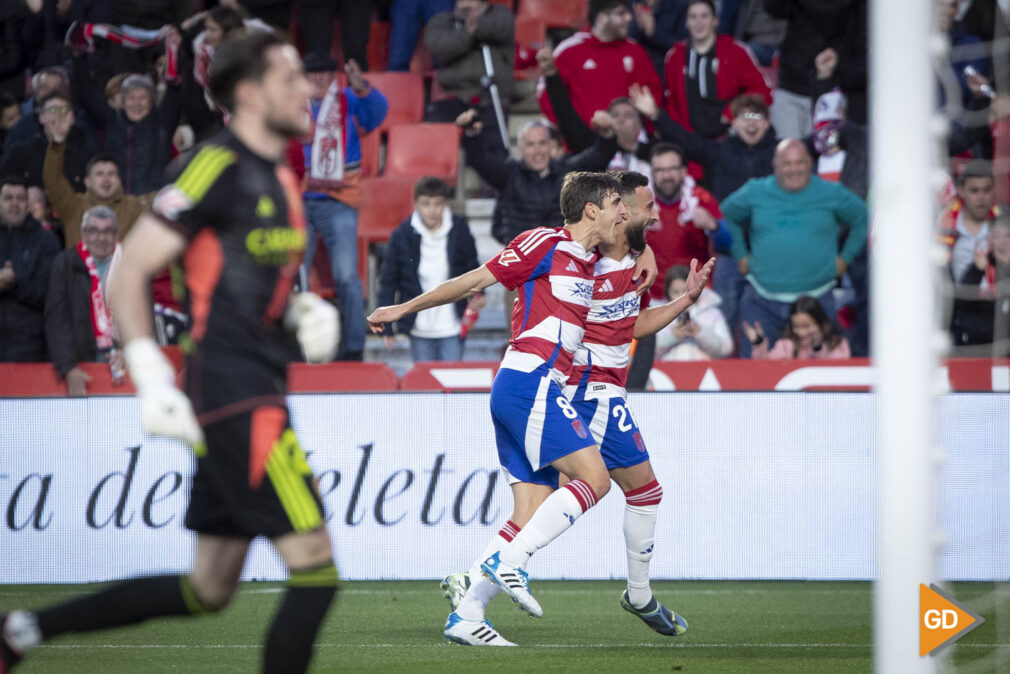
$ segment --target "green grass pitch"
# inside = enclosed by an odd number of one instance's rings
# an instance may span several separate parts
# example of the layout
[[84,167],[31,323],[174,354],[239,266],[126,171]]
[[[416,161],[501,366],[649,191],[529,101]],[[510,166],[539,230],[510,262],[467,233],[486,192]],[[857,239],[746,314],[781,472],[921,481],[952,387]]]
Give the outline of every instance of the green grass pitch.
[[[502,596],[493,602],[488,614],[502,634],[522,647],[517,649],[465,647],[446,643],[440,632],[449,608],[435,582],[346,582],[320,634],[312,671],[441,673],[448,672],[778,672],[866,672],[872,670],[872,586],[865,582],[653,582],[655,595],[687,618],[691,630],[681,638],[661,637],[619,607],[622,582],[534,581],[532,588],[546,611],[542,620],[530,619]],[[160,620],[121,630],[64,637],[33,652],[17,672],[257,672],[261,644],[282,586],[275,583],[245,583],[230,608],[221,615],[191,620]],[[994,585],[964,583],[953,586],[957,597],[983,614],[987,622],[964,638],[953,652],[956,664],[991,656],[997,648],[1006,656],[1010,644],[998,644],[993,605],[983,597]],[[0,586],[0,611],[61,601],[93,588],[85,586]]]

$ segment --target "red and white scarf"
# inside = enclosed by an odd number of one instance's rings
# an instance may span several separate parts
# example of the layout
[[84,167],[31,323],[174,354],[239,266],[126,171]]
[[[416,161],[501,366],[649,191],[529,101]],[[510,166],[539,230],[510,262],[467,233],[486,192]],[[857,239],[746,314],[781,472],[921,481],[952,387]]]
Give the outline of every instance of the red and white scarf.
[[[88,271],[90,279],[90,286],[89,297],[91,308],[91,314],[94,333],[99,350],[112,347],[117,337],[115,326],[107,303],[106,303],[99,273],[93,257],[82,239],[77,246],[77,251]],[[106,273],[106,279],[110,277],[121,256],[121,246],[117,243]]]
[[344,114],[347,108],[347,104],[344,93],[335,79],[329,87],[322,101],[312,134],[311,149],[311,164],[309,172],[308,189],[316,191],[336,191],[343,187],[344,166],[346,141],[344,123]]

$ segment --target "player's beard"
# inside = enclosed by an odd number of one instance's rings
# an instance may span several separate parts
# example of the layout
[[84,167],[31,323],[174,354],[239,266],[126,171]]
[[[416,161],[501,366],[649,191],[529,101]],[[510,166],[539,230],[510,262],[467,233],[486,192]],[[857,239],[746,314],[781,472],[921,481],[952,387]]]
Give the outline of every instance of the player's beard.
[[646,246],[645,231],[646,226],[645,223],[637,224],[633,227],[627,227],[625,235],[630,248],[637,253],[643,252]]
[[298,138],[304,136],[308,131],[308,125],[302,122],[297,123],[272,116],[268,116],[265,121],[266,126],[269,131],[277,134],[285,138]]

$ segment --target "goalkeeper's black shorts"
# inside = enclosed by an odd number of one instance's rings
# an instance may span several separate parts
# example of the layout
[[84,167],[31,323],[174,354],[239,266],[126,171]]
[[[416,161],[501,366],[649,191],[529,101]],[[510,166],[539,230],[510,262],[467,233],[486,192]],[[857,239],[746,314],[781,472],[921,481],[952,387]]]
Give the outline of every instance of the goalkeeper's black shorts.
[[190,500],[184,526],[198,533],[218,536],[252,538],[259,536],[274,538],[290,533],[310,531],[324,525],[323,507],[303,452],[291,427],[287,407],[267,405],[212,421],[204,426],[206,446],[198,450],[197,468],[193,480]]

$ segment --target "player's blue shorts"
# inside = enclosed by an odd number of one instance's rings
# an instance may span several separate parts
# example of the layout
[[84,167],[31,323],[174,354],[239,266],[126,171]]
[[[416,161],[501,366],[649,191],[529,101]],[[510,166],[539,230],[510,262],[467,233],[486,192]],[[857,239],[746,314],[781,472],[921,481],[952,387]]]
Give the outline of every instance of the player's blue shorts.
[[607,469],[631,467],[650,459],[640,430],[623,395],[613,395],[618,389],[612,385],[590,384],[580,384],[572,394],[572,401],[580,417],[590,420],[589,426],[593,437],[598,445]]
[[595,444],[587,425],[549,374],[550,369],[546,364],[530,373],[504,368],[499,369],[491,388],[490,405],[500,463],[515,480],[558,487],[559,472],[550,465],[553,461]]

